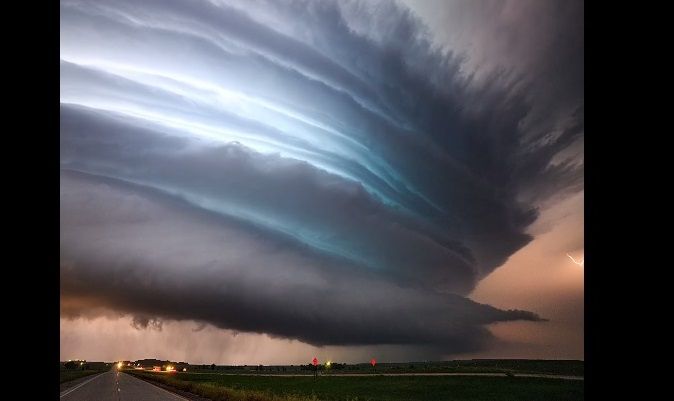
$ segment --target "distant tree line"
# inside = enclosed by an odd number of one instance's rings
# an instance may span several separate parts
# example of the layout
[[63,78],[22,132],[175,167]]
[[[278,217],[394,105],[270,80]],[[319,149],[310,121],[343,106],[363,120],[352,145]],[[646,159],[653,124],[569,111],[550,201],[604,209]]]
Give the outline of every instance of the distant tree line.
[[89,368],[89,364],[85,362],[81,361],[69,361],[63,364],[66,369],[73,370],[79,369],[82,370],[88,370]]

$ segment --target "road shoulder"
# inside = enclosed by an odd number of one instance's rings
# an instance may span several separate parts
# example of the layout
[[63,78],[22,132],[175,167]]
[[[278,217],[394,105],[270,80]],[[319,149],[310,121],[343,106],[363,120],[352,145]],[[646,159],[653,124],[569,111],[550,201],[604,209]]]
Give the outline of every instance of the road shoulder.
[[107,372],[108,371],[102,371],[104,372],[96,373],[75,379],[60,384],[60,388],[59,392],[62,394],[63,392],[81,384],[93,378],[94,377],[98,376]]
[[178,395],[187,399],[191,401],[213,401],[207,398],[201,397],[192,393],[169,386],[165,384],[151,381],[147,380],[142,377],[122,372],[135,379],[140,380],[174,394]]

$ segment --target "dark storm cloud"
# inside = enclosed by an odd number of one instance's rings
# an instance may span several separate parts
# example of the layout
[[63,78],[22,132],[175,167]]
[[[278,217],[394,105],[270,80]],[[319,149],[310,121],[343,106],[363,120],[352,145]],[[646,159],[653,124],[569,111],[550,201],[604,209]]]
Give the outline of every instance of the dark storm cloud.
[[131,322],[131,326],[139,330],[151,328],[150,329],[161,331],[163,327],[163,322],[159,319],[151,317],[137,315],[133,317]]
[[417,284],[462,293],[471,289],[476,279],[476,273],[471,266],[469,251],[458,244],[439,244],[423,232],[423,226],[380,205],[357,183],[347,181],[304,163],[271,155],[264,156],[247,150],[240,145],[200,146],[192,144],[185,138],[169,137],[147,129],[137,129],[129,119],[122,121],[81,109],[63,106],[61,112],[61,156],[64,167],[106,176],[112,176],[179,195],[195,205],[224,215],[235,216],[254,224],[268,227],[276,235],[285,236],[366,269],[379,270],[410,285]]
[[548,102],[550,119],[542,119],[536,100],[559,89],[541,89],[517,75],[495,71],[477,78],[465,71],[466,57],[434,47],[425,27],[408,9],[394,3],[311,1],[191,2],[177,1],[117,2],[65,1],[61,2],[61,166],[66,172],[62,179],[62,298],[69,299],[63,312],[74,316],[86,307],[106,307],[138,315],[137,327],[146,327],[149,317],[198,320],[222,327],[300,339],[313,344],[435,344],[450,352],[476,350],[487,337],[483,324],[516,319],[537,320],[535,314],[519,311],[503,311],[462,298],[482,279],[532,238],[524,231],[535,220],[537,201],[582,186],[582,164],[572,161],[551,162],[583,136],[583,104],[566,113],[573,101]]
[[[447,2],[445,7],[436,7],[435,3],[422,0],[402,0],[418,14],[428,19],[442,46],[462,55],[465,62],[462,68],[475,76],[474,81],[483,82],[499,76],[509,76],[521,86],[521,96],[527,99],[529,105],[525,116],[520,123],[521,148],[513,157],[520,158],[524,149],[525,157],[515,171],[520,197],[528,202],[541,201],[560,191],[578,191],[583,186],[582,155],[584,124],[584,2],[580,0],[488,0]],[[549,166],[549,160],[565,148],[568,158]]]
[[[482,324],[515,319],[538,320],[536,315],[522,311],[503,311],[451,294],[439,294],[401,285],[375,272],[364,271],[287,240],[268,235],[262,230],[237,221],[197,209],[172,197],[136,186],[65,171],[61,178],[61,206],[62,244],[61,292],[75,299],[82,298],[86,308],[103,306],[138,315],[134,320],[136,327],[154,326],[164,318],[204,321],[225,328],[299,339],[312,344],[435,344],[450,352],[474,350],[489,337]],[[82,306],[74,309],[62,308],[64,316],[78,316]]]

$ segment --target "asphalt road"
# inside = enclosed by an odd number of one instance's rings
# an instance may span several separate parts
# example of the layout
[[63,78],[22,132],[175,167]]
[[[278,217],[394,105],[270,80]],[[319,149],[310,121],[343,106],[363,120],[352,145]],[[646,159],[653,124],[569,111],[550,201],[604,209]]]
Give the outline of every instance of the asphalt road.
[[63,401],[176,401],[184,401],[188,399],[172,393],[149,383],[126,374],[112,370],[89,378],[78,385],[68,389],[62,392],[60,398]]

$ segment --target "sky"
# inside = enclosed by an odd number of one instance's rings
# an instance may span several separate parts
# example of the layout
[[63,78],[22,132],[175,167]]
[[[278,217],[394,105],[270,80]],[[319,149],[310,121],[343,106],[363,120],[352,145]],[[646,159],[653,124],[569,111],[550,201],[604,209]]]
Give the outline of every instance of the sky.
[[256,364],[306,364],[315,356],[342,362],[435,360],[463,358],[526,358],[583,359],[583,264],[573,263],[583,259],[583,142],[584,134],[582,1],[382,1],[323,0],[61,1],[60,25],[60,359],[123,360],[158,358],[195,363]]

